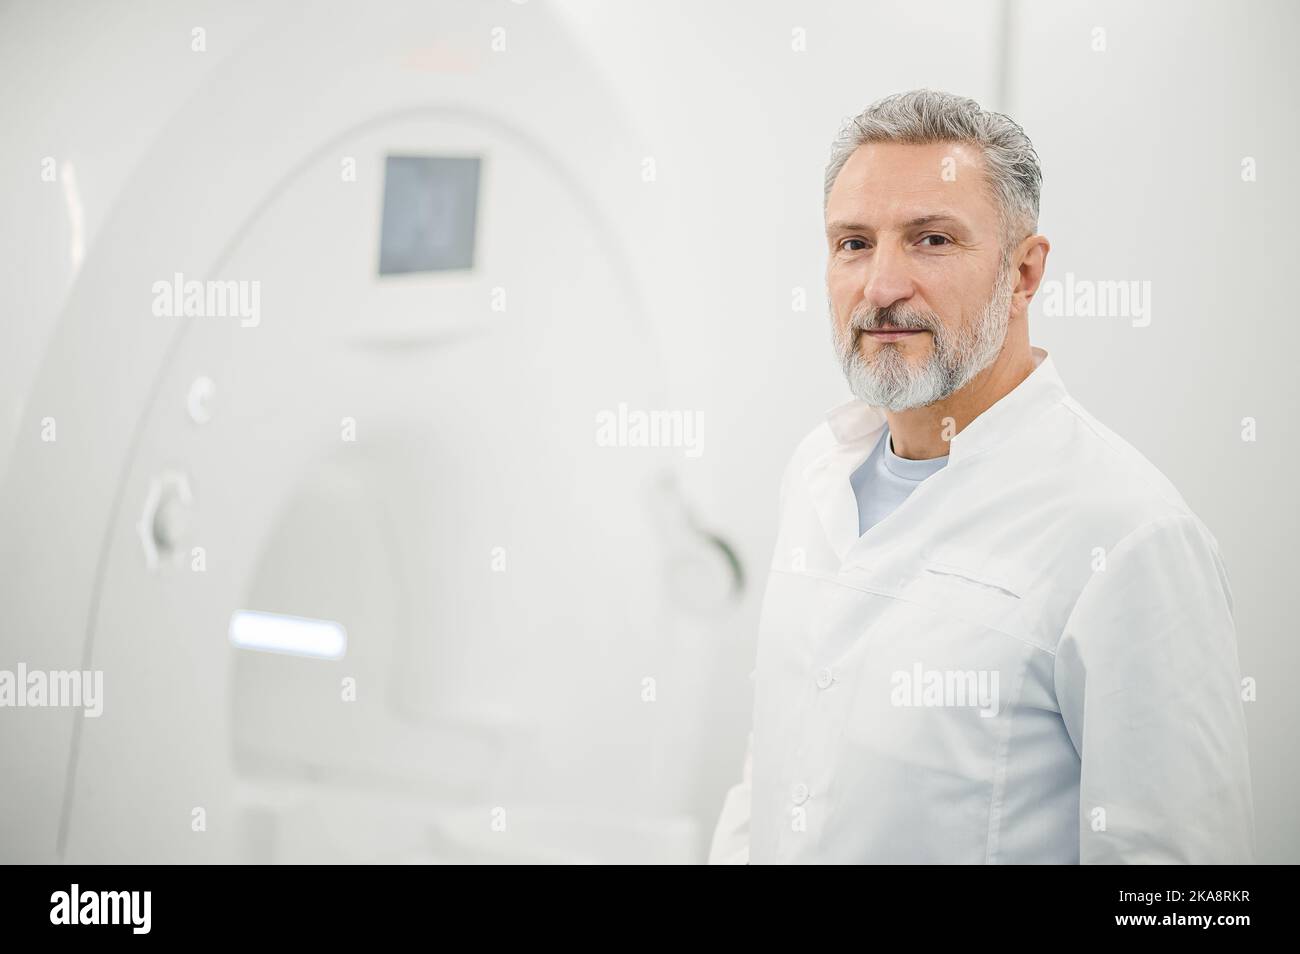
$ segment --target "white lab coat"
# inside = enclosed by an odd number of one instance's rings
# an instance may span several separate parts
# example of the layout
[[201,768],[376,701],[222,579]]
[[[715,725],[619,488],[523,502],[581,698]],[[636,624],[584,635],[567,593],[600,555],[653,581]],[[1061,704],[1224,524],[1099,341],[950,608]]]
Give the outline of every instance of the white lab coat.
[[933,863],[1207,863],[1254,861],[1253,807],[1231,592],[1215,539],[1159,470],[1070,398],[1047,352],[1034,347],[1035,371],[951,440],[948,465],[922,483],[899,508],[859,538],[856,500],[848,476],[866,459],[884,424],[883,413],[857,400],[834,410],[799,446],[783,476],[779,531],[764,598],[757,653],[753,723],[742,781],[729,791],[710,851],[711,863],[856,862]]

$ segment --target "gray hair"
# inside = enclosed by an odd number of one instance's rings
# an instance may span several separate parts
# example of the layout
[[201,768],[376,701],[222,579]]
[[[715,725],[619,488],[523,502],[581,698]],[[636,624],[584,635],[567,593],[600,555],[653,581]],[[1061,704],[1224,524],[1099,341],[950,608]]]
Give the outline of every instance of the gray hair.
[[890,142],[912,144],[960,142],[978,146],[982,151],[988,183],[999,206],[1004,236],[1004,254],[1020,238],[1037,230],[1042,175],[1036,150],[1020,125],[1004,114],[983,110],[975,100],[939,91],[920,89],[892,95],[876,101],[844,124],[832,147],[831,157],[826,169],[824,209],[828,204],[832,187],[843,166],[858,147],[869,143]]

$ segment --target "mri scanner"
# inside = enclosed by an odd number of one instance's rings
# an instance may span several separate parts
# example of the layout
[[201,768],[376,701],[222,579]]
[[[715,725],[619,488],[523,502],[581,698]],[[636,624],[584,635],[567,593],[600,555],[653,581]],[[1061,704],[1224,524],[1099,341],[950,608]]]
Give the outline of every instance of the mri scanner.
[[103,716],[47,707],[0,711],[0,854],[6,862],[687,861],[703,857],[708,830],[690,806],[711,655],[702,634],[725,625],[743,576],[731,550],[688,508],[675,476],[687,463],[679,448],[600,447],[592,423],[603,409],[667,407],[664,364],[638,292],[648,265],[635,259],[635,212],[645,200],[638,155],[597,75],[551,14],[534,4],[383,4],[356,18],[279,16],[224,59],[156,136],[114,202],[61,307],[24,404],[0,499],[0,579],[4,588],[1,668],[103,672]]

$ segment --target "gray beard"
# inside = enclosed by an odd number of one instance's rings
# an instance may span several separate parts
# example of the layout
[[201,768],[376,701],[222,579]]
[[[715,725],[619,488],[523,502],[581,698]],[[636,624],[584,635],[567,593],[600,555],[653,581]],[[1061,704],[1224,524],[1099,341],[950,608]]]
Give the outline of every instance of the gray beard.
[[950,330],[932,313],[884,311],[892,323],[901,328],[925,329],[932,332],[932,348],[929,359],[916,368],[895,344],[885,343],[867,360],[856,347],[859,331],[865,328],[879,329],[881,309],[854,314],[848,328],[843,331],[832,321],[835,344],[850,389],[856,397],[870,405],[894,412],[930,405],[955,393],[994,361],[1001,352],[1007,330],[1012,289],[1012,269],[1003,269],[988,302],[976,323]]

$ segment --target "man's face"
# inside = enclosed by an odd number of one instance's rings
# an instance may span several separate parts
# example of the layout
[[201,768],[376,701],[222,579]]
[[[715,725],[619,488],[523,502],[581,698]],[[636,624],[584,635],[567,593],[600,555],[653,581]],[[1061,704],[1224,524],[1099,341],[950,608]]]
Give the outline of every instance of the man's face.
[[860,146],[841,169],[829,197],[826,215],[828,248],[827,290],[836,347],[853,393],[867,403],[895,411],[931,404],[960,389],[997,357],[1003,347],[1016,269],[1001,267],[1003,233],[996,203],[989,193],[979,150],[961,143],[914,145],[888,143]]

